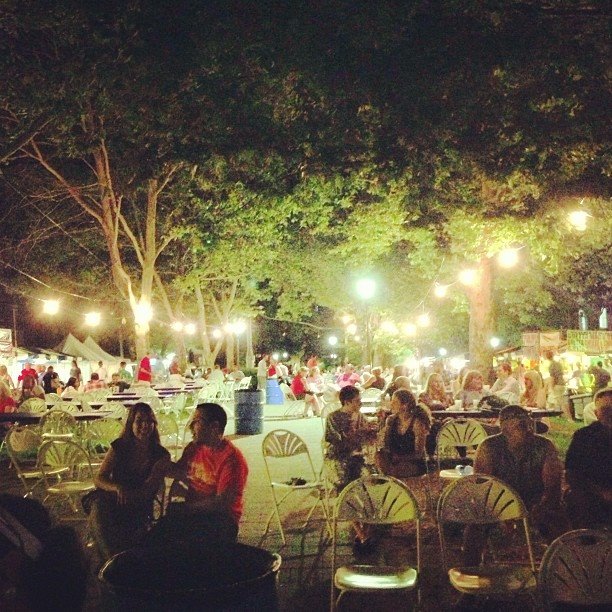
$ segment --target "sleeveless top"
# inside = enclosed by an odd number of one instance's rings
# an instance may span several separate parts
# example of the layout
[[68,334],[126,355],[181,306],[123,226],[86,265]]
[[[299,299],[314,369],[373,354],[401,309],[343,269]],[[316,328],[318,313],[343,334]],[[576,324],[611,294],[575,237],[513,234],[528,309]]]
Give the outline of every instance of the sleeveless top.
[[132,452],[132,445],[130,441],[122,438],[117,438],[111,445],[116,455],[116,462],[112,473],[113,481],[122,486],[132,489],[136,489],[143,485],[149,476],[154,465],[158,460],[169,454],[167,450],[161,446],[156,446],[151,449],[151,453],[149,459],[145,465],[138,466],[138,469],[134,469],[133,462],[129,459]]
[[400,433],[399,428],[400,422],[399,418],[395,415],[389,419],[394,419],[388,424],[388,428],[384,447],[394,455],[413,455],[415,451],[415,435],[413,427],[416,415],[412,416],[407,429],[404,433]]

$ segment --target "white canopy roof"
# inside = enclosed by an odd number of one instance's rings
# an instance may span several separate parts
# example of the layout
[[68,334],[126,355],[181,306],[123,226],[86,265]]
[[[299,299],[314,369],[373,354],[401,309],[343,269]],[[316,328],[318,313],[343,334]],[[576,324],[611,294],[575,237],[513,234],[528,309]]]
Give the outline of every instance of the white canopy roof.
[[[82,358],[91,361],[96,361],[103,360],[102,356],[92,349],[80,341],[70,333],[69,333],[63,341],[53,349],[59,352],[69,355],[76,358]],[[113,360],[116,358],[110,358]]]
[[99,360],[105,361],[116,362],[120,361],[120,358],[113,356],[102,349],[95,341],[90,335],[84,340],[83,345],[92,350],[96,352],[99,356]]

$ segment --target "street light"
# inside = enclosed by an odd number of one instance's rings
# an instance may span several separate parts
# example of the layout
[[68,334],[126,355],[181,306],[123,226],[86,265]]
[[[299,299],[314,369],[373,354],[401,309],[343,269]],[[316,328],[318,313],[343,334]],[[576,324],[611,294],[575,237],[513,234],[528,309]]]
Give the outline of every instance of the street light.
[[371,364],[372,360],[371,337],[371,328],[369,306],[368,301],[374,297],[376,290],[376,285],[375,281],[369,278],[365,278],[357,280],[356,288],[358,296],[363,300],[365,309],[365,334],[366,338],[365,349],[365,364]]

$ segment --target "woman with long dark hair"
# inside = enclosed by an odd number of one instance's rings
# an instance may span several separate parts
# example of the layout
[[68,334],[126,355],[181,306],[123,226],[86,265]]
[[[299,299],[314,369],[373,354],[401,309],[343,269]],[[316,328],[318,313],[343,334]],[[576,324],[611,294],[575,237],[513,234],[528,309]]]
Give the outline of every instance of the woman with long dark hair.
[[149,405],[140,401],[131,408],[122,435],[111,444],[95,480],[97,491],[92,507],[90,519],[93,534],[103,558],[107,559],[119,552],[135,545],[146,530],[150,522],[154,497],[163,482],[166,469],[170,462],[170,454],[161,444],[155,414]]

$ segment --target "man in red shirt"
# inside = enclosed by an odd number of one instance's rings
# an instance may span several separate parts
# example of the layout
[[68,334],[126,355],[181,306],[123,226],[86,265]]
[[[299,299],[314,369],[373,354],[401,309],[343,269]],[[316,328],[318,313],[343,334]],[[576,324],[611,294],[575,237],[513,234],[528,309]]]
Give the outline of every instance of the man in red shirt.
[[186,447],[180,460],[170,466],[167,475],[185,483],[187,487],[184,504],[170,505],[167,523],[174,523],[169,531],[173,533],[175,539],[190,538],[225,542],[236,540],[240,520],[243,510],[243,496],[248,473],[248,466],[242,452],[223,436],[228,417],[220,405],[212,403],[197,404],[190,426],[194,440]]
[[152,379],[152,375],[150,359],[147,352],[141,360],[139,366],[137,376],[137,380],[140,382],[148,382],[150,383]]
[[37,371],[33,368],[29,362],[25,362],[24,367],[18,377],[18,382],[22,382],[25,376],[30,376],[37,380],[38,380],[38,375]]

